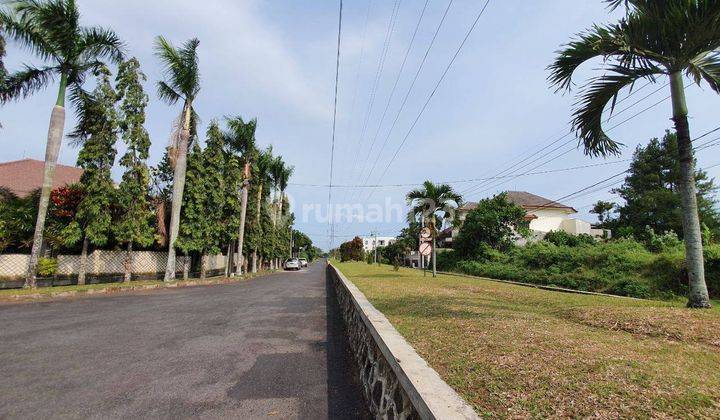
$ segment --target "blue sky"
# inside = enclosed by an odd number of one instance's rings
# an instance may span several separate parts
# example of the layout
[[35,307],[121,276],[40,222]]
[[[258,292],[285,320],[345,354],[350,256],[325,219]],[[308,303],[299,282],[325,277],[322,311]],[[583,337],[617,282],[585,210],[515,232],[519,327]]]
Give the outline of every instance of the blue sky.
[[[549,0],[540,2],[492,0],[440,87],[383,178],[379,178],[484,2],[455,0],[392,134],[386,135],[448,2],[444,0],[430,0],[383,124],[379,122],[425,0],[400,0],[396,22],[377,87],[371,114],[367,114],[394,0],[372,0],[368,11],[368,0],[346,0],[342,43],[334,184],[414,184],[427,179],[442,181],[494,176],[567,132],[574,96],[555,94],[546,81],[546,66],[553,60],[555,50],[572,35],[595,23],[610,22],[613,18],[600,0]],[[151,96],[147,127],[152,137],[151,164],[159,160],[168,142],[171,124],[180,107],[168,107],[156,98],[154,84],[162,76],[152,50],[154,37],[161,34],[176,43],[198,36],[203,84],[196,106],[204,125],[227,114],[259,118],[258,139],[261,145],[271,144],[296,170],[292,183],[297,184],[328,184],[337,20],[337,1],[181,0],[128,1],[78,0],[85,24],[111,27],[127,42],[128,53],[138,57],[148,78],[147,89]],[[4,106],[0,112],[0,161],[29,157],[42,159],[50,110],[54,102],[56,84],[30,98]],[[562,148],[518,172],[553,170],[629,159],[635,146],[670,129],[670,101],[664,102],[610,132],[614,138],[625,144],[623,155],[605,160],[587,158],[577,149],[538,167],[571,147]],[[575,170],[523,176],[478,187],[465,197],[473,201],[505,189],[526,190],[555,200],[627,168],[627,161]],[[323,248],[327,246],[327,223],[312,217],[303,222],[302,205],[327,205],[327,188],[292,184],[289,189],[299,221],[298,226]],[[696,136],[718,126],[718,97],[706,87],[691,86],[687,90],[692,132]],[[341,187],[333,190],[333,202],[364,205],[391,203],[402,204],[408,187],[382,187],[372,192]],[[338,222],[335,243],[376,229],[381,235],[397,233],[402,222],[396,219],[379,223]],[[566,202],[580,210],[582,219],[595,220],[586,209],[594,200],[611,198],[607,188]],[[614,119],[616,124],[669,95],[664,88]],[[40,62],[10,43],[6,65],[12,70],[22,63]],[[698,152],[700,167],[720,162],[716,147]],[[78,151],[65,141],[59,162],[73,165]],[[661,79],[658,85],[644,88],[618,107],[632,104],[665,84]],[[591,75],[598,62],[583,67],[583,75]],[[474,183],[453,184],[462,192]],[[378,152],[387,136],[388,142],[381,156]],[[720,174],[718,167],[709,170],[712,177]],[[379,155],[374,173],[367,172]],[[75,122],[69,117],[66,128],[71,128]],[[373,151],[368,151],[378,131]]]

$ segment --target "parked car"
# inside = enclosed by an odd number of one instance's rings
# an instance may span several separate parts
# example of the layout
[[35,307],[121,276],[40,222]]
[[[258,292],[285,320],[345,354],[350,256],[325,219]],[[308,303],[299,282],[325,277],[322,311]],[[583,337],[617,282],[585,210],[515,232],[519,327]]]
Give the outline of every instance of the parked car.
[[307,259],[303,258],[299,258],[299,259],[301,266],[302,267],[306,267],[308,266],[308,262]]
[[284,264],[284,269],[287,270],[300,270],[301,266],[301,265],[300,261],[296,258],[293,258],[286,260]]

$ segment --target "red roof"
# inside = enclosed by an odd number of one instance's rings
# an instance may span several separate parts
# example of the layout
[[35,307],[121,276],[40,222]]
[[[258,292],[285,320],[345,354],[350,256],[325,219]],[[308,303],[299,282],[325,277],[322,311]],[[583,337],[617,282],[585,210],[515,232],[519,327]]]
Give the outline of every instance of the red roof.
[[[22,160],[0,163],[0,187],[5,187],[15,194],[21,197],[27,196],[33,191],[42,187],[44,171],[44,162],[33,159],[24,159]],[[53,189],[70,184],[79,182],[80,178],[83,173],[83,169],[75,167],[57,164],[53,180]]]

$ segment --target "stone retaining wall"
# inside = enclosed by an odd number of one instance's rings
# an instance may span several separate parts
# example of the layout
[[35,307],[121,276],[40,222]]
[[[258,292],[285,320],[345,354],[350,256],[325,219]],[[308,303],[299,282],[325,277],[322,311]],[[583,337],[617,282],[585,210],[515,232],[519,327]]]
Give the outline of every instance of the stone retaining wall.
[[357,369],[371,413],[378,419],[480,419],[473,409],[451,388],[438,375],[414,350],[394,328],[383,314],[374,307],[357,287],[345,278],[343,274],[332,265],[327,266],[327,276],[335,288],[339,305],[345,324],[351,350],[354,354]]

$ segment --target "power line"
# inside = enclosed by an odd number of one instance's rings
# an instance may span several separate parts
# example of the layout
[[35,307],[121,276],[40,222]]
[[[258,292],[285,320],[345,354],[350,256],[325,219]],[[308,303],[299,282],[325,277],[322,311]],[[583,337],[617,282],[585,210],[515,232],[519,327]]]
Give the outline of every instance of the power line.
[[[328,189],[328,211],[330,211],[332,199],[332,187],[334,163],[335,138],[336,134],[337,110],[338,97],[339,75],[341,44],[342,22],[343,0],[340,0],[339,5],[338,31],[335,76],[334,101],[332,133],[330,163],[330,169]],[[330,231],[330,235],[329,246],[332,247],[333,243],[334,224],[333,223],[332,217],[329,217]]]
[[360,178],[368,163],[382,126],[390,106],[410,53],[414,44],[417,34],[429,3],[429,0],[425,0],[423,7],[413,32],[408,46],[405,52],[401,65],[387,101],[371,143],[365,160],[360,170]]
[[[623,159],[621,160],[563,168],[527,173],[524,175],[534,175],[554,173],[609,165],[630,161],[632,159]],[[386,188],[409,187],[421,186],[423,183],[405,183],[401,184],[334,184],[332,188]],[[455,184],[482,181],[483,180],[493,180],[513,177],[515,175],[507,175],[505,176],[501,176],[486,178],[477,178],[443,181],[437,181],[441,183]],[[306,187],[322,187],[327,188],[328,184],[296,183],[290,183],[287,185]]]
[[[634,114],[605,131],[609,132],[661,104],[671,98],[668,96],[659,101],[658,101]],[[516,169],[514,172],[527,166],[537,161],[570,143],[576,139],[571,139],[551,151],[532,161]],[[543,166],[567,154],[576,149],[576,147],[567,150],[556,156],[530,169],[531,171]],[[517,178],[517,177],[508,180],[483,189],[480,193],[490,190],[504,184]],[[462,193],[465,194],[472,192],[476,192],[480,186],[475,186]],[[606,122],[610,120],[609,118]]]
[[[445,21],[454,0],[450,0],[447,5],[441,18],[427,47],[418,67],[401,103],[389,130],[385,138],[378,154],[378,157],[374,163],[370,173],[373,172],[378,159],[382,154],[391,134],[394,129],[414,87],[426,62],[430,52]],[[362,173],[359,173],[358,182],[362,177]],[[353,193],[353,199],[355,196]]]
[[[412,132],[417,123],[422,116],[431,100],[434,96],[442,82],[445,78],[476,26],[479,20],[483,15],[489,4],[490,0],[486,0],[486,1],[467,32],[465,36],[452,57],[424,104],[417,116],[411,125],[409,129],[379,178],[382,179],[404,145]],[[372,190],[366,201],[368,201],[374,190]]]
[[[384,69],[385,61],[389,48],[399,12],[399,7],[402,0],[395,0],[388,25],[386,29],[385,37],[374,79],[370,94],[367,111],[363,120],[363,123],[360,135],[358,138],[358,145],[357,149],[358,153],[362,150],[362,144],[367,128],[374,104],[377,91]],[[357,159],[353,159],[353,168],[351,174],[355,172],[357,165]]]
[[[532,154],[527,156],[522,160],[501,171],[500,174],[506,173],[534,156],[535,155],[546,149],[572,134],[570,130],[569,132]],[[605,121],[605,124],[628,110],[634,107],[654,94],[660,91],[660,89],[658,89],[614,114],[608,117]],[[628,119],[613,127],[606,131],[610,131],[620,125],[621,125],[663,102],[669,98],[666,98],[639,112]],[[630,98],[652,82],[648,82],[647,84],[632,92],[616,104],[616,105]],[[573,142],[574,138],[557,147],[544,155],[545,156]],[[483,183],[461,193],[464,194],[476,190],[487,183]],[[535,160],[517,169],[521,169],[540,159],[535,159]],[[563,155],[568,153],[570,152],[563,152]]]

